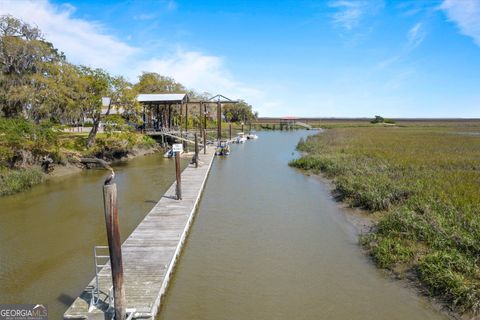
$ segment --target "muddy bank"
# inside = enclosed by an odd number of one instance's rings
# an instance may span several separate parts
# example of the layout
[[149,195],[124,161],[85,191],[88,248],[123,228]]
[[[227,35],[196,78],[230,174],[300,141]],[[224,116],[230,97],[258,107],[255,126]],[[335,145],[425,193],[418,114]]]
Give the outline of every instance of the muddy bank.
[[[46,181],[60,179],[79,173],[94,167],[81,162],[80,155],[74,154],[69,154],[63,161],[54,161],[49,158],[33,158],[23,167],[12,169],[3,169],[0,173],[0,196],[4,196],[13,194],[27,190],[33,186]],[[153,153],[164,150],[157,146],[146,148],[134,148],[131,150],[127,150],[111,152],[103,152],[95,154],[92,158],[100,159],[110,164],[126,161]]]

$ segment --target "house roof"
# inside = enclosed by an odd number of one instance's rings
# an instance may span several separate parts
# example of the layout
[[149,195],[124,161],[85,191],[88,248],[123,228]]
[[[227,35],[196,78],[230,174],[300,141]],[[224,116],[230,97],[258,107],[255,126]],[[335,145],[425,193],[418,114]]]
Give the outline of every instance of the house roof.
[[139,94],[137,97],[137,101],[141,102],[158,103],[176,103],[187,102],[188,100],[188,95],[184,93],[179,94],[175,93],[171,94]]

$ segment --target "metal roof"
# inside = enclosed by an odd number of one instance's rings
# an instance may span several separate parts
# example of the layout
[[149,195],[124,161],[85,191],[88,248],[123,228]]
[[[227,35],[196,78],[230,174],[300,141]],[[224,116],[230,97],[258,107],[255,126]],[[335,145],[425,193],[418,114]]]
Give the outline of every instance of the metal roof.
[[188,101],[188,95],[184,93],[180,94],[139,94],[137,97],[137,101],[142,102],[147,102],[166,103],[173,103],[177,102]]

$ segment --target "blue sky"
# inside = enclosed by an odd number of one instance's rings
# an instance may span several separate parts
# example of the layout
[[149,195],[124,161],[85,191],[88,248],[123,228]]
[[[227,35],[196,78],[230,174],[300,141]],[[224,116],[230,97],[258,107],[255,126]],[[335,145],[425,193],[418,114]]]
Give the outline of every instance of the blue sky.
[[124,1],[0,0],[0,14],[9,13],[39,26],[54,45],[63,51],[72,62],[103,68],[134,81],[141,71],[151,71],[171,76],[193,89],[245,99],[263,116],[371,117],[378,114],[388,117],[480,117],[480,0],[396,1],[331,0],[321,1],[207,1],[155,0]]

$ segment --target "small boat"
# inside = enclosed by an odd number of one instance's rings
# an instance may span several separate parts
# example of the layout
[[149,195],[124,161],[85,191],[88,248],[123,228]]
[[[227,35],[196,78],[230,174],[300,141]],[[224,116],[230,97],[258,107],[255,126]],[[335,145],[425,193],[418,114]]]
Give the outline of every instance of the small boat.
[[165,152],[164,157],[165,158],[172,158],[174,155],[174,153],[172,149],[169,149]]
[[242,144],[246,142],[247,138],[245,136],[244,132],[239,132],[237,135],[237,137],[235,141],[237,143],[238,143]]
[[250,133],[246,135],[246,138],[250,140],[254,140],[258,139],[258,136],[252,132],[250,132]]
[[230,148],[227,141],[223,140],[222,140],[217,147],[216,152],[217,155],[222,156],[226,156],[230,154]]

